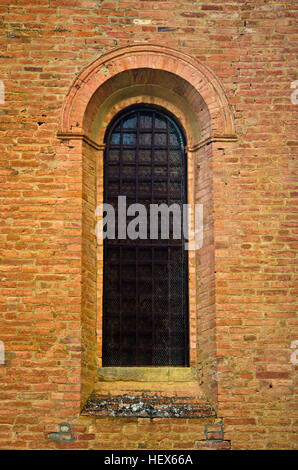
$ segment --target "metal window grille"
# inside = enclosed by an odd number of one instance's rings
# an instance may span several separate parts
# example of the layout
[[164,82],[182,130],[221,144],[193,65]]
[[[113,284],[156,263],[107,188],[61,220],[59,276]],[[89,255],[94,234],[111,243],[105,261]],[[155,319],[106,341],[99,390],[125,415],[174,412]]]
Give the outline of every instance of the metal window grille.
[[[104,239],[103,326],[103,366],[187,366],[189,358],[188,319],[187,252],[184,248],[184,238],[174,239],[170,222],[170,237],[166,240],[160,238],[151,241],[149,234],[147,240],[114,239]],[[146,205],[148,216],[148,235],[150,231],[149,216],[150,204],[186,204],[186,163],[184,147],[185,143],[183,135],[174,118],[157,108],[137,107],[128,110],[110,124],[106,137],[106,149],[104,159],[104,202],[114,205],[117,220],[118,195],[126,196],[126,204],[139,203]],[[135,217],[127,217],[127,223]]]

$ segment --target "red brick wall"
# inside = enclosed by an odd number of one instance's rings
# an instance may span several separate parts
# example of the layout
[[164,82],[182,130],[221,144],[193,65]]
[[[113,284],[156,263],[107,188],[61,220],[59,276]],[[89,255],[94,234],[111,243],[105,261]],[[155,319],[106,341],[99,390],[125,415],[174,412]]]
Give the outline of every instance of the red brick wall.
[[[212,1],[198,2],[116,1],[38,0],[1,0],[1,24],[0,79],[5,85],[5,101],[0,106],[1,257],[0,274],[0,339],[6,347],[6,364],[0,366],[0,448],[138,448],[204,448],[226,446],[206,439],[205,425],[213,422],[196,419],[181,419],[93,418],[79,416],[80,407],[88,394],[88,386],[96,368],[95,324],[93,315],[96,268],[93,242],[87,243],[93,222],[95,161],[90,148],[80,141],[58,142],[57,133],[63,103],[76,75],[98,57],[116,47],[152,43],[173,48],[190,56],[211,68],[220,81],[232,105],[238,142],[212,145],[212,151],[203,150],[196,196],[207,204],[211,230],[205,253],[201,253],[197,271],[199,290],[197,296],[202,337],[197,340],[206,344],[216,356],[203,380],[215,384],[209,400],[216,394],[218,419],[223,421],[226,441],[232,449],[295,448],[295,367],[291,361],[291,342],[297,339],[294,277],[296,240],[295,223],[295,106],[291,101],[291,82],[297,79],[294,44],[296,1]],[[58,431],[58,423],[71,422],[75,442],[63,443],[50,440],[49,433]]]

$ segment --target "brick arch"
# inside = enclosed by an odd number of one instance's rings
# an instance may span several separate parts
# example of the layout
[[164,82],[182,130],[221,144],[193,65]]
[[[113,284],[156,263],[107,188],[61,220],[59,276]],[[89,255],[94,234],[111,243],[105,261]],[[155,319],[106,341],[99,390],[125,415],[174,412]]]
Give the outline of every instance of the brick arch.
[[118,48],[97,59],[82,71],[72,84],[63,106],[60,124],[59,134],[74,133],[84,133],[84,119],[88,105],[94,94],[99,90],[101,86],[112,78],[125,71],[130,70],[145,69],[162,70],[175,75],[193,87],[203,100],[210,114],[211,124],[211,131],[209,137],[216,136],[226,137],[234,135],[234,123],[230,104],[222,87],[214,73],[207,67],[191,57],[180,52],[163,46],[151,45],[136,45],[127,47]]
[[108,125],[113,115],[123,108],[123,102],[130,100],[131,104],[136,103],[160,104],[165,108],[172,111],[179,120],[187,136],[188,145],[192,146],[204,138],[209,137],[211,128],[209,111],[201,97],[187,82],[173,74],[159,70],[147,69],[133,69],[122,72],[104,83],[93,95],[87,107],[83,122],[83,126],[84,134],[89,136],[91,139],[99,144],[103,144],[103,136]]
[[216,407],[217,397],[217,365],[215,277],[215,248],[213,194],[216,190],[213,170],[217,164],[217,152],[222,152],[224,147],[235,139],[233,117],[230,105],[223,89],[212,71],[192,58],[175,50],[160,46],[140,45],[117,49],[99,58],[81,72],[72,85],[63,106],[58,137],[61,141],[56,150],[72,165],[73,161],[81,160],[81,170],[77,175],[82,185],[81,256],[81,402],[82,407],[97,382],[97,368],[101,366],[102,316],[103,247],[95,237],[96,218],[95,213],[96,206],[102,202],[103,192],[103,171],[104,133],[111,119],[121,110],[135,103],[156,104],[173,113],[179,121],[186,132],[188,169],[188,202],[192,205],[200,202],[204,207],[204,243],[201,249],[189,255],[190,366],[194,368],[206,396]]

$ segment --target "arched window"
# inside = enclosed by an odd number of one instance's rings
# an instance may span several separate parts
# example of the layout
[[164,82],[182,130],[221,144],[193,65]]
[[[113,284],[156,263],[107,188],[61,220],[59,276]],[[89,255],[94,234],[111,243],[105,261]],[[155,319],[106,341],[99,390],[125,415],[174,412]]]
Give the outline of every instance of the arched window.
[[[136,239],[120,236],[116,226],[116,239],[106,238],[104,244],[103,321],[103,366],[188,366],[189,361],[188,302],[188,259],[182,229],[179,238],[174,233],[174,215],[170,211],[169,236],[165,238],[161,229],[165,220],[158,216],[158,236],[154,239],[150,234],[153,220],[150,216],[151,205],[165,204],[164,209],[175,203],[180,210],[181,220],[180,230],[183,225],[183,204],[187,203],[185,143],[183,132],[174,117],[160,108],[140,105],[125,110],[112,121],[105,136],[106,148],[104,158],[104,202],[111,204],[115,208],[116,222],[119,221],[118,205],[119,201],[118,196],[125,196],[127,209],[131,204],[142,204],[146,210],[147,235]],[[138,214],[125,218],[127,226]]]

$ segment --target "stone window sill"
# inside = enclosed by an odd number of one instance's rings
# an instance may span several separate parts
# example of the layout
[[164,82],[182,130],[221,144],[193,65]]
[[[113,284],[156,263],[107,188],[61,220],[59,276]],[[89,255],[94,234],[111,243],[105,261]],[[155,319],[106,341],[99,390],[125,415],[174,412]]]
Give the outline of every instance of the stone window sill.
[[98,378],[99,382],[114,381],[119,381],[150,382],[186,382],[195,380],[196,376],[195,369],[190,367],[102,367],[98,369]]
[[216,413],[204,397],[196,379],[195,369],[185,367],[163,367],[159,368],[141,367],[118,368],[112,367],[98,369],[98,381],[94,390],[87,401],[82,411],[82,415],[102,416],[149,418],[213,418]]

